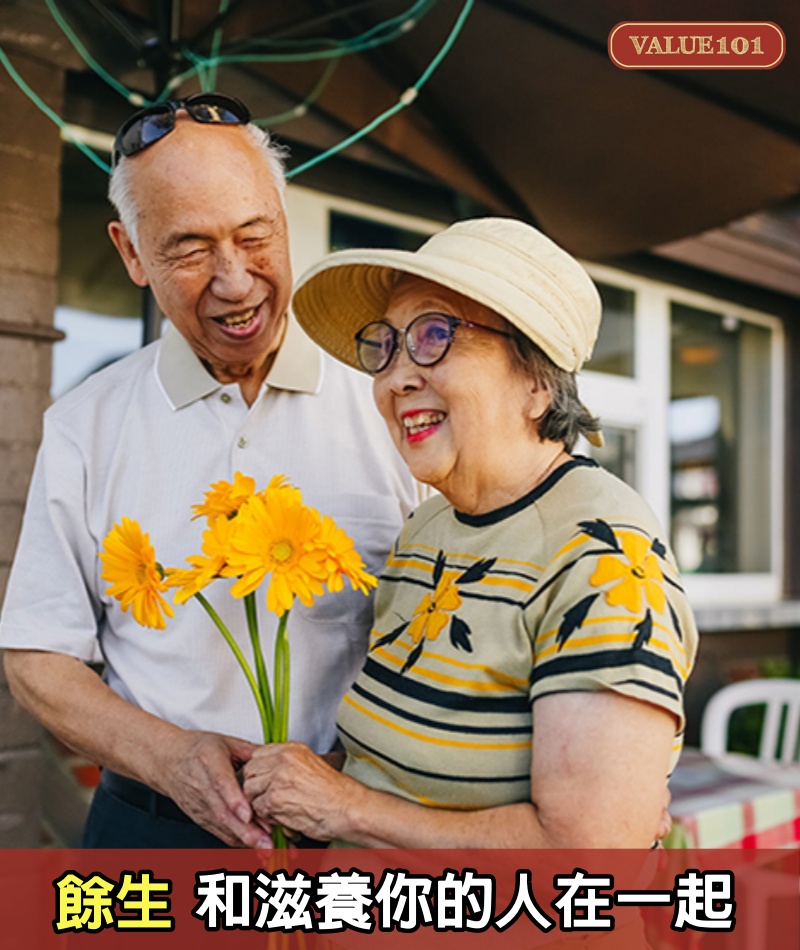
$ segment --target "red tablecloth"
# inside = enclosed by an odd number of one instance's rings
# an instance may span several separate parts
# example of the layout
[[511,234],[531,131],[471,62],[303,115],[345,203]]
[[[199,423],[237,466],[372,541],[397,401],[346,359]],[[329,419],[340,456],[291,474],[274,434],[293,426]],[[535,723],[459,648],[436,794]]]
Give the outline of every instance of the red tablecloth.
[[733,848],[767,848],[800,847],[800,768],[793,766],[767,765],[743,756],[729,755],[716,759],[709,758],[696,749],[685,748],[670,782],[672,797],[670,812],[673,818],[673,829],[664,843],[668,847]]

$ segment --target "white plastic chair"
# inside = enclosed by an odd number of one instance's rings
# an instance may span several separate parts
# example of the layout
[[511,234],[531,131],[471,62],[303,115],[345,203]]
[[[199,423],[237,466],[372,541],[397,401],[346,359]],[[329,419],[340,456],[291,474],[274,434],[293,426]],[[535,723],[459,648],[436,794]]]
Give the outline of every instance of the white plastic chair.
[[[800,761],[800,680],[774,678],[747,680],[724,687],[712,696],[704,711],[701,727],[701,745],[703,753],[723,759],[726,769],[755,778],[753,767],[756,763],[761,778],[770,783],[779,771],[790,777],[790,784],[795,788],[800,771],[790,767]],[[798,882],[794,876],[764,869],[748,868],[745,878],[743,921],[746,935],[744,945],[750,950],[761,950],[767,946],[767,928],[773,899],[796,898],[798,894]],[[732,713],[737,709],[756,705],[766,705],[757,760],[728,755],[728,727]]]
[[731,715],[736,709],[754,705],[766,705],[759,747],[758,759],[764,763],[773,762],[788,764],[800,762],[800,750],[798,740],[800,733],[800,679],[767,678],[747,680],[724,687],[712,696],[705,709],[701,725],[701,748],[706,755],[723,756],[728,752],[728,726]]

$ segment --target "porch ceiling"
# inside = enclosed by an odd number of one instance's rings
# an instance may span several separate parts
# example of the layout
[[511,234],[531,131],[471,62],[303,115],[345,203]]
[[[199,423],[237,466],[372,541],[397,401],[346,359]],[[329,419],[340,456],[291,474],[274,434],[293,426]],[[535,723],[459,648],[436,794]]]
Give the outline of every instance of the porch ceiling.
[[[776,0],[767,11],[789,37],[785,60],[772,71],[634,71],[617,69],[607,57],[607,35],[618,21],[664,19],[664,0],[478,0],[454,46],[413,104],[346,151],[347,158],[462,192],[489,209],[530,219],[573,252],[591,259],[615,257],[694,235],[751,213],[797,200],[800,192],[800,3]],[[183,43],[208,53],[215,23],[223,27],[222,53],[256,37],[353,36],[412,5],[411,0],[351,3],[322,0],[232,0],[221,18],[219,0],[59,0],[60,8],[98,60],[120,80],[151,95],[155,89],[154,70],[165,76]],[[302,156],[324,150],[366,124],[397,101],[402,91],[418,80],[446,38],[463,4],[454,0],[441,0],[409,31],[392,43],[342,58],[307,114],[275,128]],[[258,117],[283,113],[307,97],[321,78],[327,60],[244,64],[221,67],[216,85],[244,97]],[[752,20],[757,14],[746,0],[670,0],[670,20]],[[72,101],[72,114],[110,129],[130,109],[120,97],[106,114],[89,102]],[[87,83],[84,93],[90,100],[97,86]]]

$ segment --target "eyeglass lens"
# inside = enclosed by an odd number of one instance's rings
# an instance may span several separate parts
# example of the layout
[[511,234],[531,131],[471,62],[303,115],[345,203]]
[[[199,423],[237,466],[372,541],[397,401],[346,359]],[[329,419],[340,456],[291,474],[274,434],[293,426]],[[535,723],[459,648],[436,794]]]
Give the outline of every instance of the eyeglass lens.
[[400,344],[400,337],[404,338],[410,358],[419,365],[430,366],[442,359],[449,348],[453,334],[453,321],[444,314],[423,314],[413,319],[405,330],[398,330],[382,320],[365,326],[356,336],[359,360],[363,368],[370,373],[378,373],[388,366]]

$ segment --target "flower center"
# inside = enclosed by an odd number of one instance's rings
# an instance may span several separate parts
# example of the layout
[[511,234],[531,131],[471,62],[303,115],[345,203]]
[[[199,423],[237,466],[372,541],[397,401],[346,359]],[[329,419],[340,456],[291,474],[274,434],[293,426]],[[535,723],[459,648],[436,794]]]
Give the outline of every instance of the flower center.
[[646,575],[645,574],[644,569],[640,566],[636,566],[632,568],[632,575],[638,579],[644,579]]
[[138,584],[143,585],[147,583],[148,577],[148,568],[147,564],[141,562],[136,565],[135,575]]
[[288,561],[292,557],[294,549],[292,543],[287,539],[281,539],[274,544],[272,548],[272,555],[275,560],[281,563]]

